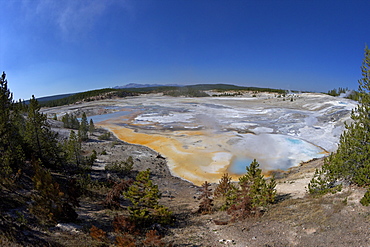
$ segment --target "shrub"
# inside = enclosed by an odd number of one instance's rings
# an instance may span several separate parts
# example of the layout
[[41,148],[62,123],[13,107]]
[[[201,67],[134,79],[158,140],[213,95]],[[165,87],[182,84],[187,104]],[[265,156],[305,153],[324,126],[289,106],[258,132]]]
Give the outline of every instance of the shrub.
[[129,156],[126,161],[116,161],[106,165],[105,168],[105,170],[122,174],[126,174],[132,171],[134,163],[133,160],[132,156]]
[[116,245],[119,247],[134,247],[138,246],[135,239],[132,235],[125,233],[124,234],[120,234],[120,235],[116,237]]
[[369,206],[370,204],[370,189],[368,189],[365,194],[364,196],[360,201],[360,203],[364,206]]
[[32,196],[33,202],[30,206],[30,212],[36,216],[42,224],[53,224],[58,221],[71,221],[76,219],[78,215],[74,210],[72,206],[76,204],[76,201],[72,201],[72,205],[68,201],[66,196],[60,189],[59,184],[54,181],[49,171],[42,167],[39,163],[34,161],[33,164],[34,164],[35,174],[33,178],[32,178],[36,192]]
[[127,232],[127,233],[135,235],[138,234],[138,230],[137,230],[135,222],[131,220],[126,216],[122,215],[116,215],[113,220],[113,226],[114,230],[116,233]]
[[128,180],[121,180],[121,182],[115,182],[115,183],[112,188],[111,191],[109,191],[104,201],[103,202],[104,206],[111,209],[116,209],[120,207],[120,197],[124,191],[126,191],[133,182],[132,178]]
[[111,133],[109,132],[105,132],[105,133],[99,136],[98,139],[101,140],[109,140],[111,137]]
[[156,230],[151,230],[146,233],[146,237],[143,242],[144,247],[145,246],[152,247],[156,247],[165,246],[165,243],[161,241],[161,236],[158,235]]
[[106,232],[105,232],[101,229],[97,228],[96,226],[92,225],[92,227],[90,229],[90,236],[96,240],[100,242],[105,242],[107,240],[107,236]]

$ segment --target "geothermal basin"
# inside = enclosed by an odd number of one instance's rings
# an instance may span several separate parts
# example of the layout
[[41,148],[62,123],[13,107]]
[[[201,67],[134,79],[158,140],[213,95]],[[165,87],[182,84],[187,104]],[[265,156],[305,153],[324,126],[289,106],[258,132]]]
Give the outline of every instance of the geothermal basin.
[[344,129],[344,122],[349,121],[351,110],[356,106],[356,102],[346,99],[320,94],[305,93],[290,95],[284,99],[273,94],[260,94],[253,98],[247,94],[236,97],[209,97],[199,98],[171,97],[158,94],[152,94],[126,98],[83,103],[79,105],[44,109],[45,113],[55,113],[59,115],[84,111],[93,119],[94,123],[113,132],[119,139],[130,143],[144,145],[156,151],[166,158],[169,167],[173,175],[181,177],[198,185],[206,181],[217,182],[224,173],[228,173],[235,179],[243,174],[253,159],[257,159],[263,171],[267,174],[274,170],[285,170],[300,163],[325,156],[330,152],[336,150],[340,136]]

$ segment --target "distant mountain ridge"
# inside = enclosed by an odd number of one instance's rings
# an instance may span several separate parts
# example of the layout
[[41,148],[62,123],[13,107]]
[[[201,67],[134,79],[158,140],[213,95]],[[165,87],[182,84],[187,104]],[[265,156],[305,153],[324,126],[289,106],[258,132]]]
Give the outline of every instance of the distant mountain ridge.
[[122,86],[117,86],[113,87],[113,89],[117,89],[132,88],[139,88],[156,87],[164,87],[168,86],[173,87],[180,87],[183,85],[175,84],[145,84],[133,83],[129,83],[129,84]]

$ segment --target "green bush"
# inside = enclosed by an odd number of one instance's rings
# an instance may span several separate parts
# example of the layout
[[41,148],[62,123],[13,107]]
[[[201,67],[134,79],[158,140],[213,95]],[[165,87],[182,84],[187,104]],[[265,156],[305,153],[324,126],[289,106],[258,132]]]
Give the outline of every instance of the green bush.
[[370,204],[370,189],[368,189],[364,195],[364,196],[360,201],[360,203],[364,206],[369,206]]
[[111,133],[109,132],[105,132],[105,133],[99,136],[98,139],[101,140],[109,140],[111,137]]
[[126,161],[116,161],[106,165],[105,168],[105,170],[121,174],[126,174],[132,171],[134,163],[133,160],[132,156],[129,156]]

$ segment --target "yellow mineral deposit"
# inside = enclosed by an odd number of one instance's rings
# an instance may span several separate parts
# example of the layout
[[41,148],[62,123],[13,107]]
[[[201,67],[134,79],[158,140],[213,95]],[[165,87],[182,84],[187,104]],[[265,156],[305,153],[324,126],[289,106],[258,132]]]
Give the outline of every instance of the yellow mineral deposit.
[[226,144],[227,138],[220,136],[211,136],[199,131],[177,131],[170,136],[155,134],[140,133],[132,129],[119,126],[111,123],[106,122],[99,125],[110,130],[120,139],[126,142],[146,146],[158,152],[166,158],[170,169],[173,174],[192,182],[197,185],[201,185],[204,181],[217,182],[226,171],[232,159],[232,155],[222,146]]

